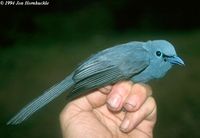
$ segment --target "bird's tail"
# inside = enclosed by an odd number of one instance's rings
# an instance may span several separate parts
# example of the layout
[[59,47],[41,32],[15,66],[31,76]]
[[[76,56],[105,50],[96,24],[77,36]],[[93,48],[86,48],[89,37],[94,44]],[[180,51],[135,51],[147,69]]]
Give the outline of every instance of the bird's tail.
[[12,118],[7,122],[7,125],[11,124],[14,125],[19,124],[30,117],[32,114],[50,102],[61,94],[66,90],[73,86],[74,83],[72,79],[72,74],[71,74],[62,81],[59,83],[53,86],[49,89],[45,91],[42,95],[38,97],[28,104],[23,108]]

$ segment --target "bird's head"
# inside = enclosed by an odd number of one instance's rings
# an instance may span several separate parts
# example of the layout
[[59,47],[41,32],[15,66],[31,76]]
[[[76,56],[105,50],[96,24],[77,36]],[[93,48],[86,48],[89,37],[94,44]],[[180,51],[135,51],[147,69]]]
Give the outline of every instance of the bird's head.
[[153,67],[155,71],[154,74],[156,78],[160,78],[161,77],[174,65],[184,65],[184,64],[183,60],[179,57],[177,55],[174,46],[172,44],[165,40],[152,40],[154,41],[149,41],[145,44],[148,44],[145,46],[148,51],[148,53],[149,51],[151,56],[150,61],[151,66]]

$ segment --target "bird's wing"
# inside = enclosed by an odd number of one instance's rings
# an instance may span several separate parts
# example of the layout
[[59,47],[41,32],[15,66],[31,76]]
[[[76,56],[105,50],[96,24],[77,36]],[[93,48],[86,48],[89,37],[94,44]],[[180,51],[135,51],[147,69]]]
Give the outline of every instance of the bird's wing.
[[103,62],[95,63],[90,66],[89,66],[82,68],[76,72],[74,78],[75,84],[74,91],[81,91],[93,89],[99,87],[100,87],[109,83],[113,83],[119,80],[128,78],[128,76],[125,76],[123,72],[116,66],[115,65],[111,65],[105,61]]
[[[69,99],[73,99],[88,92],[88,91],[110,84],[112,84],[118,81],[128,79],[144,70],[149,64],[150,63],[146,61],[148,60],[136,60],[133,62],[127,65],[126,65],[129,70],[129,68],[131,69],[131,73],[123,72],[126,71],[121,68],[121,67],[124,63],[125,62],[131,62],[129,61],[123,60],[117,65],[113,64],[112,61],[106,60],[102,60],[97,58],[97,59],[88,63],[88,61],[85,65],[84,62],[75,72],[73,78],[75,85],[72,91],[68,94],[67,98]],[[127,56],[129,56],[128,53]],[[129,59],[131,58],[126,58]]]

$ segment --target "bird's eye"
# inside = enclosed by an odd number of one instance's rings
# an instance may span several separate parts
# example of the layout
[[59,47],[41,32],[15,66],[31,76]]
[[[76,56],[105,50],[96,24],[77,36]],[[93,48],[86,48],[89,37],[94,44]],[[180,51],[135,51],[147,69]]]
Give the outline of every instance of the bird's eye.
[[156,51],[156,55],[159,57],[163,54],[159,51]]

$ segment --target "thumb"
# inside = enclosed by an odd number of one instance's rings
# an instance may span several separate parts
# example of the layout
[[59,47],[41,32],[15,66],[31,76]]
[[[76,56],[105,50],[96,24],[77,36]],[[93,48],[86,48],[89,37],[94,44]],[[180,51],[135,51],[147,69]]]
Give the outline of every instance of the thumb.
[[104,105],[106,104],[107,96],[111,90],[112,88],[113,87],[109,85],[107,86],[102,88],[98,90],[92,91],[88,94],[85,96],[83,96],[72,101],[67,104],[62,111],[60,115],[60,120],[65,121],[63,120],[67,120],[72,117],[77,115],[79,113],[83,111],[90,111],[94,109]]

